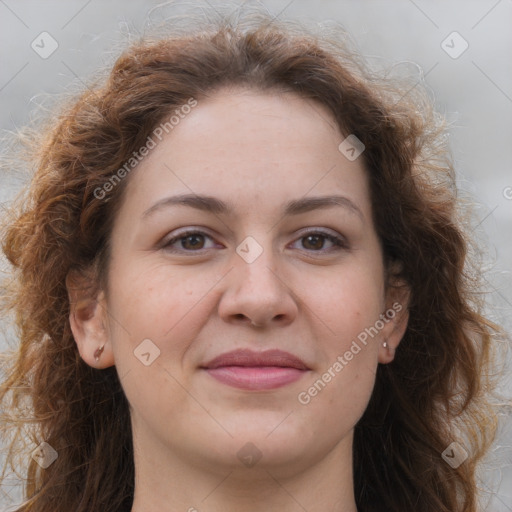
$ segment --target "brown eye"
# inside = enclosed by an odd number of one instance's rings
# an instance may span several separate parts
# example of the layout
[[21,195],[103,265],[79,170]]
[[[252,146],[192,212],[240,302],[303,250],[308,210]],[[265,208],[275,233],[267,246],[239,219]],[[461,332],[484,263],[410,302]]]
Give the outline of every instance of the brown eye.
[[166,251],[173,252],[197,252],[211,247],[206,247],[206,243],[207,239],[212,240],[210,236],[200,231],[193,230],[181,233],[166,242],[163,247]]
[[302,238],[303,242],[302,244],[304,248],[309,249],[322,249],[326,238],[324,235],[320,235],[316,234],[318,235],[309,235],[305,237]]
[[191,250],[195,249],[199,249],[203,248],[204,244],[204,236],[200,234],[192,234],[180,238],[182,248]]
[[[320,231],[311,232],[299,238],[301,242],[301,249],[305,249],[309,251],[318,252],[327,252],[349,248],[348,247],[345,239],[334,235],[333,234]],[[325,248],[326,241],[330,243],[330,247]]]

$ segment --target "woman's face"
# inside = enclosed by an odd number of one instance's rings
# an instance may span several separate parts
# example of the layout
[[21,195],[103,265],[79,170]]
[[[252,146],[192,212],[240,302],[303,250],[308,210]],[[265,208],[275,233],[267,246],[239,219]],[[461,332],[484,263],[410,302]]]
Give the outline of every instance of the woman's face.
[[401,306],[385,295],[383,259],[372,216],[368,185],[362,159],[345,144],[332,115],[322,106],[289,93],[270,94],[239,89],[221,91],[198,103],[149,153],[133,172],[113,228],[108,294],[103,298],[108,340],[101,362],[115,364],[130,406],[136,449],[150,457],[174,457],[202,467],[234,466],[293,467],[297,472],[337,450],[350,450],[352,430],[365,410],[373,388],[377,364],[392,360],[383,342],[396,346],[400,338],[396,322]]

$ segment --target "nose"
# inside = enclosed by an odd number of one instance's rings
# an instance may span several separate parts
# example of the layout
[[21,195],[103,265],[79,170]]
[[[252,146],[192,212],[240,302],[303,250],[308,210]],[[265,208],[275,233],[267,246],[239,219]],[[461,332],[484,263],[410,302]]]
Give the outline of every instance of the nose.
[[224,283],[224,289],[219,304],[218,314],[223,320],[229,323],[245,324],[261,328],[275,325],[284,326],[289,325],[296,317],[299,311],[297,300],[292,288],[291,278],[283,273],[276,264],[275,257],[270,249],[265,249],[261,255],[254,261],[248,263],[237,254],[233,254],[234,262],[234,267],[229,273]]

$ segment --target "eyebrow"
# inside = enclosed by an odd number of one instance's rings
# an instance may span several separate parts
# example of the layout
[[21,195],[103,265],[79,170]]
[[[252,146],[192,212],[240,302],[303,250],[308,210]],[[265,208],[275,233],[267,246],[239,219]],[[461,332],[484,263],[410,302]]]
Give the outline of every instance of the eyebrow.
[[[218,198],[211,196],[192,194],[184,194],[164,198],[160,200],[143,212],[142,217],[146,218],[162,209],[174,206],[185,206],[216,214],[233,215],[234,208]],[[345,196],[337,195],[327,195],[329,196],[310,197],[306,197],[290,201],[285,204],[283,210],[283,216],[289,216],[298,215],[320,209],[325,209],[335,207],[343,207],[349,212],[357,216],[364,222],[364,217],[361,211],[354,202]]]

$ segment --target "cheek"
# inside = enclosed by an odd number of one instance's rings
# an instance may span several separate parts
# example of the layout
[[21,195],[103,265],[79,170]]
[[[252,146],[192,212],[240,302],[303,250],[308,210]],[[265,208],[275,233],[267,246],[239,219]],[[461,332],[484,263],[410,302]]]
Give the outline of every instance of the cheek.
[[322,333],[318,332],[318,348],[321,353],[321,363],[316,370],[314,377],[305,388],[302,403],[308,402],[321,413],[321,409],[333,407],[339,420],[345,414],[353,418],[362,414],[372,392],[378,360],[378,352],[381,341],[379,316],[383,313],[384,301],[383,272],[378,264],[370,265],[358,264],[340,268],[327,279],[322,280],[312,279],[308,284],[310,302],[308,306],[317,314]]
[[160,411],[163,417],[170,417],[175,407],[184,407],[187,397],[180,382],[186,385],[188,373],[184,367],[185,355],[197,337],[207,314],[205,309],[206,301],[202,301],[219,278],[202,273],[201,279],[190,269],[171,269],[169,265],[129,261],[118,259],[110,277],[109,323],[116,366],[125,394],[139,416],[152,415],[156,409]]
[[302,290],[308,290],[305,300],[308,304],[329,329],[334,338],[346,341],[355,337],[366,328],[372,326],[383,312],[384,304],[383,272],[377,264],[373,267],[355,262],[351,265],[341,266],[331,273],[320,278],[308,278],[302,285]]
[[132,351],[145,339],[151,339],[161,350],[161,355],[180,360],[180,356],[194,338],[202,324],[201,318],[205,315],[203,300],[222,276],[215,272],[202,272],[200,277],[193,266],[172,269],[170,265],[162,262],[149,264],[143,258],[139,261],[130,261],[119,259],[111,266],[109,312],[111,313],[114,344],[124,348],[128,340]]
[[376,274],[352,271],[347,273],[339,272],[336,278],[325,281],[323,289],[318,288],[310,295],[312,308],[317,312],[323,327],[317,331],[319,364],[297,398],[298,403],[307,410],[309,417],[321,419],[325,428],[336,432],[345,432],[354,427],[366,408],[374,386],[381,338],[375,327],[384,306],[381,282]]

